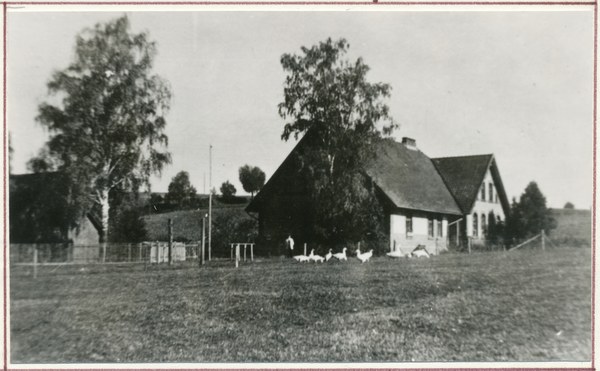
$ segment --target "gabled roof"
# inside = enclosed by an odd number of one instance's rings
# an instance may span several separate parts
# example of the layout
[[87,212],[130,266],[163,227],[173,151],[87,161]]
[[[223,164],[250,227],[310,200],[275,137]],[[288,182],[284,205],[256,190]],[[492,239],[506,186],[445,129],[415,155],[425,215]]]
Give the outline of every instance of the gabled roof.
[[373,163],[366,169],[367,173],[393,204],[396,208],[401,208],[439,213],[461,215],[461,210],[444,183],[442,178],[428,157],[417,149],[409,149],[404,144],[396,142],[390,139],[385,139],[382,144]]
[[278,179],[285,176],[285,172],[291,167],[294,156],[303,149],[306,143],[314,139],[313,131],[309,130],[298,142],[292,151],[288,155],[282,163],[261,189],[251,201],[245,209],[246,212],[259,212],[262,203],[276,192]]
[[464,214],[470,214],[477,198],[479,192],[486,173],[489,168],[505,214],[507,216],[510,207],[496,163],[493,154],[437,158],[431,159],[463,213]]

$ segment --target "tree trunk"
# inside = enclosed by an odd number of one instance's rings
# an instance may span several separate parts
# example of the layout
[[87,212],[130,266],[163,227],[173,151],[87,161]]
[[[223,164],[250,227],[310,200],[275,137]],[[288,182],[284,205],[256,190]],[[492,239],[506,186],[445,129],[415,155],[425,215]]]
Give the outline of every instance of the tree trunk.
[[100,190],[99,193],[99,200],[101,208],[101,224],[102,230],[100,234],[100,243],[104,243],[108,242],[108,236],[109,214],[109,196],[108,198],[109,190]]

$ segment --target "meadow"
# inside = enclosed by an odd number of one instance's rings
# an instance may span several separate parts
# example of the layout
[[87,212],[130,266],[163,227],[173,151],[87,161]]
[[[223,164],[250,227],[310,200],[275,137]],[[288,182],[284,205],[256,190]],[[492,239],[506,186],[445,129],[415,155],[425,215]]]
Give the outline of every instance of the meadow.
[[18,266],[10,268],[10,359],[12,363],[280,362],[385,362],[440,361],[545,361],[554,360],[587,361],[591,360],[591,251],[588,247],[465,254],[449,253],[427,259],[395,259],[377,256],[364,265],[351,256],[348,261],[305,264],[282,258],[262,258],[242,263],[237,270],[229,260],[214,260],[200,268],[193,262],[164,265],[127,264],[40,266],[37,279],[32,279],[30,267]]

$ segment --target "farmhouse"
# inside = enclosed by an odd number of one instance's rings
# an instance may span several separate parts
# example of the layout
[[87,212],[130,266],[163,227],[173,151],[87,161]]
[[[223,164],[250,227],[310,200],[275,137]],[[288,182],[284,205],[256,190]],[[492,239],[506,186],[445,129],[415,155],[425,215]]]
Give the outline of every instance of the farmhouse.
[[68,216],[67,193],[68,187],[60,173],[50,172],[29,174],[10,175],[9,179],[10,243],[72,243],[76,245],[94,245],[98,243],[100,226],[90,215],[79,223],[78,227],[71,227]]
[[[502,182],[496,161],[492,154],[473,156],[438,158],[431,159],[418,149],[415,140],[404,137],[401,144],[390,139],[384,140],[377,152],[376,160],[364,170],[373,183],[385,213],[384,229],[389,237],[390,251],[400,250],[405,253],[412,251],[417,245],[424,245],[429,252],[435,254],[450,247],[464,248],[468,243],[483,244],[491,217],[495,222],[503,221],[509,210],[509,203]],[[290,235],[298,242],[311,242],[311,203],[308,197],[307,188],[298,175],[299,165],[296,154],[301,154],[311,135],[308,131],[245,210],[249,213],[258,213],[259,235],[267,248],[276,248]]]

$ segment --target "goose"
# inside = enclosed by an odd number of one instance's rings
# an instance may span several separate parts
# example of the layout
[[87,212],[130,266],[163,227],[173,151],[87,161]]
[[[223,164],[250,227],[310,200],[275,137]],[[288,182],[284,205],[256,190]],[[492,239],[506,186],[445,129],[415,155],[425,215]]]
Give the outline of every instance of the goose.
[[327,253],[325,257],[325,261],[327,261],[332,258],[333,255],[331,251],[333,250],[331,249],[330,248],[328,253]]
[[322,264],[324,260],[324,258],[318,255],[314,255],[314,249],[312,249],[310,254],[309,257],[310,260],[314,260],[315,262],[320,261]]
[[298,256],[293,256],[293,260],[294,259],[300,262],[308,262],[310,258],[308,256],[302,255],[296,255]]
[[339,253],[333,254],[333,257],[337,258],[339,260],[347,260],[346,253],[347,248],[345,247],[344,247],[341,253]]
[[363,263],[369,260],[372,256],[373,250],[371,250],[368,252],[362,254],[361,255],[360,250],[357,249],[357,258]]
[[405,255],[401,250],[397,250],[395,251],[394,251],[386,253],[386,255],[393,258],[397,258],[404,257]]

